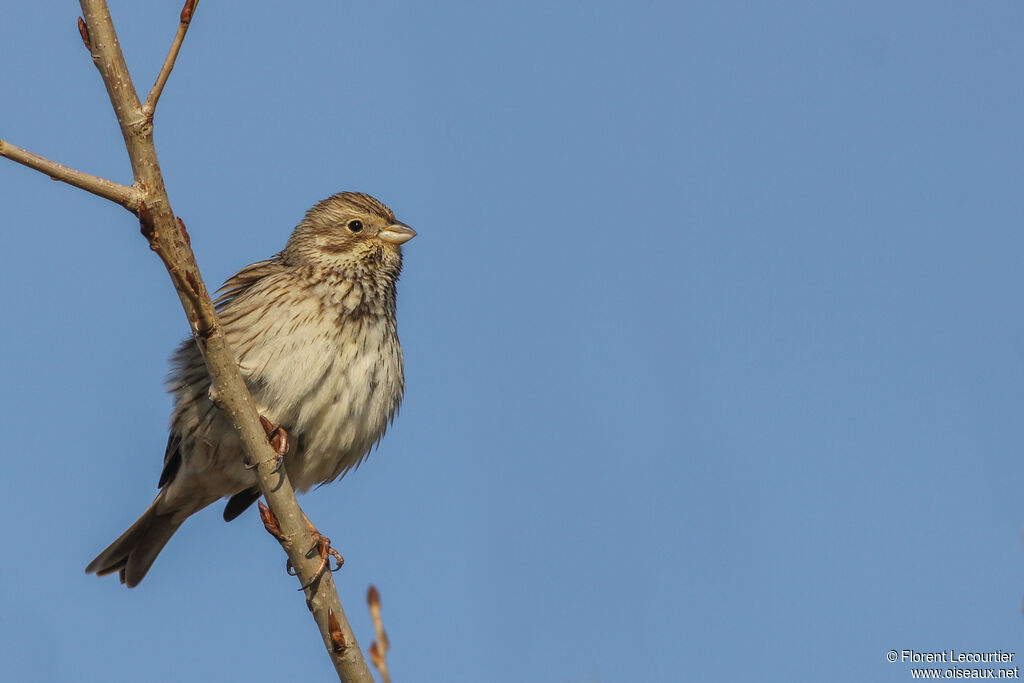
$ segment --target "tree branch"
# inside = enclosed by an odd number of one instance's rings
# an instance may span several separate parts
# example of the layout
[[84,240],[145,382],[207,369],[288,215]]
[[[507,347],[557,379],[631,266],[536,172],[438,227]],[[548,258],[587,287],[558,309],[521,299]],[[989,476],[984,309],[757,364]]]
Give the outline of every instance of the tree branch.
[[173,67],[191,21],[198,0],[187,0],[180,14],[179,25],[168,54],[155,82],[143,106],[143,112],[148,118],[152,119],[160,96]]
[[376,640],[372,642],[369,651],[371,660],[380,673],[382,683],[392,683],[387,664],[387,653],[390,647],[388,638],[383,626],[381,614],[381,604],[379,591],[371,584],[367,593],[367,602],[376,633]]
[[47,175],[52,179],[64,182],[114,202],[133,212],[137,212],[143,194],[138,188],[123,185],[76,170],[32,153],[0,139],[0,155]]
[[284,469],[275,472],[277,457],[258,419],[257,410],[226,341],[206,287],[200,275],[184,223],[175,217],[170,205],[153,142],[152,113],[175,60],[198,0],[186,0],[175,40],[145,105],[141,104],[127,68],[105,0],[80,0],[84,18],[79,20],[79,30],[104,83],[119,124],[134,174],[134,185],[126,187],[70,169],[0,141],[0,154],[115,202],[138,214],[142,233],[163,262],[173,282],[211,376],[210,398],[227,415],[238,434],[249,462],[254,463],[259,486],[278,523],[281,543],[305,589],[307,604],[316,621],[327,650],[341,681],[374,681],[343,611],[330,571],[311,583],[320,565],[319,556],[306,557],[314,542]]

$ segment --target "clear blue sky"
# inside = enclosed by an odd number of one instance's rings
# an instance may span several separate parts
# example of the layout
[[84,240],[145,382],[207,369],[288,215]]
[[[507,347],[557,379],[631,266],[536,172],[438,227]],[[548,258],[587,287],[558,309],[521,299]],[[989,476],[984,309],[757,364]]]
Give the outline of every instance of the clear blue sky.
[[[374,193],[420,233],[408,246],[398,304],[409,391],[396,426],[358,473],[302,498],[304,508],[345,554],[341,594],[364,649],[372,636],[362,596],[371,581],[381,589],[395,681],[579,682],[702,680],[909,680],[909,666],[885,662],[888,649],[1017,651],[1024,631],[1024,478],[1023,135],[1024,10],[1018,2],[550,3],[204,3],[156,114],[157,142],[175,210],[186,220],[204,275],[211,286],[280,248],[308,205],[343,188]],[[0,504],[6,560],[0,564],[0,678],[15,681],[138,681],[331,679],[332,671],[280,550],[251,512],[228,526],[213,507],[185,524],[138,590],[83,574],[84,565],[144,509],[156,491],[170,402],[163,388],[168,354],[188,329],[167,277],[126,211],[3,160],[0,167],[4,261],[0,274],[3,452]],[[128,165],[105,92],[75,29],[75,2],[6,5],[0,55],[0,137],[91,172],[128,182]],[[116,2],[111,6],[136,84],[148,90],[175,29],[178,4]]]

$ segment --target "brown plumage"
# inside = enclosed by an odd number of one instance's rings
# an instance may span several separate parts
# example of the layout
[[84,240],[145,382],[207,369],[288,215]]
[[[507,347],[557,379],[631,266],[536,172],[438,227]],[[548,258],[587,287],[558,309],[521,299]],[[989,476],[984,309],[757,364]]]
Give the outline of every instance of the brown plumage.
[[[369,195],[345,192],[333,196],[314,206],[296,228],[282,253],[244,268],[226,282],[216,303],[225,335],[261,414],[288,430],[292,446],[283,463],[294,486],[300,491],[334,480],[359,464],[382,436],[398,410],[404,390],[403,361],[395,319],[396,285],[402,265],[401,245],[416,233],[396,219],[389,208]],[[158,496],[140,518],[85,568],[100,575],[116,572],[130,588],[140,583],[160,551],[187,517],[223,497],[231,496],[223,516],[233,520],[259,496],[254,473],[244,468],[244,455],[233,428],[209,399],[209,378],[202,359],[191,338],[175,352],[169,388],[175,401]]]

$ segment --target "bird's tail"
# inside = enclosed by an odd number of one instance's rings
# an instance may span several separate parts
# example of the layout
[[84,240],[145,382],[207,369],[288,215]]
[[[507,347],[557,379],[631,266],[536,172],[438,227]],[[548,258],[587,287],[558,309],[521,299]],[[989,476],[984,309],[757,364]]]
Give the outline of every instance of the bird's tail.
[[184,521],[174,521],[175,512],[163,513],[156,512],[163,495],[162,491],[137,521],[116,540],[96,557],[86,568],[86,572],[102,576],[118,571],[122,582],[130,588],[140,583],[163,548]]

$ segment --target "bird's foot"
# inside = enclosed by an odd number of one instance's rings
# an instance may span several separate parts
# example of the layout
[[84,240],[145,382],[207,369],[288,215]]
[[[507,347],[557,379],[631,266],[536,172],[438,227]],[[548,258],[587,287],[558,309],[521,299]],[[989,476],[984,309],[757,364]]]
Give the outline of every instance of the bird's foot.
[[[267,436],[269,442],[276,452],[276,460],[273,474],[279,472],[283,464],[285,456],[289,447],[289,439],[287,431],[279,425],[274,425],[264,416],[260,414],[260,422]],[[255,469],[256,465],[247,462],[244,466],[247,470]]]
[[[344,559],[340,553],[331,546],[331,540],[318,531],[308,518],[304,516],[307,527],[313,539],[313,545],[305,554],[306,558],[311,559],[317,556],[321,557],[321,562],[311,579],[298,589],[304,590],[312,585],[322,577],[325,571],[336,572],[344,565]],[[278,519],[267,505],[260,501],[258,504],[260,515],[266,530],[280,542],[284,545],[286,538],[280,528]],[[286,572],[293,577],[299,575],[290,558],[286,564]],[[336,561],[336,565],[331,568],[330,563],[331,557]]]
[[[322,577],[325,571],[336,572],[344,565],[344,559],[340,553],[331,546],[331,540],[319,532],[309,519],[305,516],[305,521],[308,529],[313,538],[314,544],[304,555],[309,559],[319,555],[321,563],[310,580],[298,590],[304,590],[312,585]],[[290,575],[298,575],[289,559],[286,569]],[[330,558],[334,558],[337,564],[333,567],[330,566]]]

